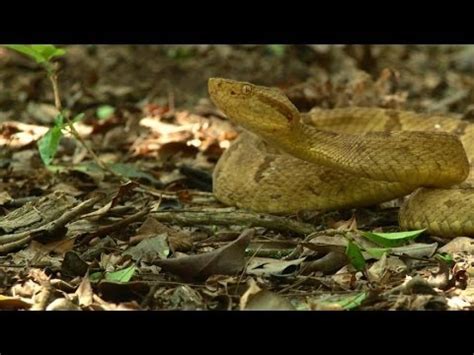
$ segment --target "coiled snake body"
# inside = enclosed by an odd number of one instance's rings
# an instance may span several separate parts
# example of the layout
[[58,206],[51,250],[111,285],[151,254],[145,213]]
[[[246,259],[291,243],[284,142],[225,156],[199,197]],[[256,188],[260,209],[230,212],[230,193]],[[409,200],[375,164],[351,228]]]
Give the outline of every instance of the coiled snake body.
[[400,209],[399,221],[402,229],[426,229],[432,234],[447,237],[454,237],[459,235],[474,236],[474,125],[452,117],[423,115],[412,112],[373,108],[314,109],[308,113],[300,113],[280,90],[221,78],[211,78],[208,83],[211,99],[231,120],[246,129],[221,157],[214,172],[214,195],[224,203],[261,212],[276,213],[293,213],[303,210],[326,210],[368,206],[413,193]]

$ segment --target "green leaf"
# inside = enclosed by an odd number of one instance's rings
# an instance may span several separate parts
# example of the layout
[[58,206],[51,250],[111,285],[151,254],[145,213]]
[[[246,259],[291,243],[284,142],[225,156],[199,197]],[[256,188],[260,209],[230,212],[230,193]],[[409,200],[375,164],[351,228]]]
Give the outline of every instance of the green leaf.
[[[367,292],[359,292],[359,293],[344,295],[331,295],[322,299],[314,300],[312,303],[322,306],[327,305],[331,305],[330,309],[333,309],[333,306],[337,306],[342,309],[349,310],[359,307],[362,303],[367,297]],[[301,306],[300,309],[304,309]]]
[[60,112],[55,118],[54,122],[55,126],[61,128],[61,129],[64,128],[64,117]]
[[36,61],[37,63],[41,64],[45,62],[49,62],[53,57],[62,56],[67,52],[65,50],[56,47],[52,45],[8,45],[5,47],[12,49],[29,57]]
[[454,260],[452,256],[448,253],[437,253],[433,256],[438,260],[444,262],[449,265],[453,265],[454,264]]
[[44,58],[31,47],[32,46],[26,45],[7,45],[6,47],[10,49],[14,50],[27,56],[39,63],[40,63],[44,62]]
[[389,248],[368,248],[367,247],[366,252],[376,259],[380,259],[385,253],[388,253],[392,250]]
[[402,245],[409,241],[414,239],[426,230],[424,229],[420,230],[410,231],[401,232],[389,233],[363,232],[362,234],[363,236],[377,244],[383,247],[394,247]]
[[362,271],[365,269],[366,263],[359,246],[351,241],[349,241],[346,250],[346,254],[349,259],[350,262],[354,267],[357,271]]
[[136,270],[136,266],[135,265],[131,265],[131,266],[121,270],[113,272],[107,272],[105,276],[106,281],[111,281],[123,283],[129,282],[133,276]]
[[58,48],[53,45],[31,45],[31,47],[43,57],[46,61],[50,61],[53,57],[63,56],[66,52],[64,49]]
[[103,278],[104,274],[103,272],[95,272],[89,275],[89,280],[94,283],[97,282],[98,282]]
[[367,295],[365,292],[361,292],[354,295],[346,296],[342,296],[338,299],[334,300],[333,303],[335,303],[339,305],[343,308],[347,310],[353,309],[359,307],[362,303],[367,297]]
[[161,184],[160,181],[155,178],[151,175],[147,173],[141,171],[137,169],[134,165],[130,164],[127,164],[117,163],[110,166],[110,169],[116,173],[123,176],[131,179],[134,178],[141,178],[146,180],[150,182],[150,183]]
[[99,119],[100,120],[104,120],[108,119],[114,114],[115,110],[115,108],[109,105],[102,105],[98,107],[96,111],[96,114]]
[[38,140],[38,147],[41,159],[46,166],[50,165],[56,154],[62,134],[62,129],[64,125],[63,121],[64,119],[60,113],[55,120],[55,124],[43,137]]
[[338,302],[344,309],[352,309],[360,306],[365,299],[367,298],[367,294],[365,292],[361,292],[361,293],[354,295],[351,297],[346,297]]
[[187,59],[193,57],[195,54],[195,49],[189,46],[176,46],[178,47],[173,47],[169,48],[166,52],[166,55],[170,58],[178,60]]
[[284,45],[278,44],[274,44],[272,45],[267,45],[267,48],[269,52],[277,57],[281,57],[284,56],[286,50],[286,46]]

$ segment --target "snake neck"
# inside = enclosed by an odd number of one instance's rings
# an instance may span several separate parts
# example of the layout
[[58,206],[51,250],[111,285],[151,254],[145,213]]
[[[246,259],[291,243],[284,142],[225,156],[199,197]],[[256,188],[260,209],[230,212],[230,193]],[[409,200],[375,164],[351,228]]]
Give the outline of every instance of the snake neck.
[[352,141],[351,136],[329,131],[323,131],[303,123],[291,124],[288,129],[269,132],[258,132],[257,134],[270,144],[295,157],[312,163],[334,168],[352,171],[350,168],[346,169],[340,164],[344,162],[338,157],[342,157],[347,149],[349,143]]
[[433,186],[444,187],[459,183],[465,180],[469,173],[469,164],[461,142],[455,136],[444,133],[422,132],[371,132],[359,135],[353,135],[322,130],[303,123],[293,124],[286,130],[265,134],[263,138],[287,153],[300,159],[327,167],[345,171],[354,175],[381,181],[399,182],[414,186]]

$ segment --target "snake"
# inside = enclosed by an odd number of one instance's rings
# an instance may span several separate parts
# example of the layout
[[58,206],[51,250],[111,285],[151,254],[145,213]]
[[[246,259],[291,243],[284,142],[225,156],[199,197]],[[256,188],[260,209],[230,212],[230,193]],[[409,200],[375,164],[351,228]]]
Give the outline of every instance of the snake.
[[474,237],[474,124],[452,116],[373,107],[351,107],[324,109],[316,107],[307,112],[300,112],[281,89],[223,78],[209,78],[208,91],[213,104],[230,120],[243,129],[240,135],[220,157],[213,172],[213,192],[216,198],[224,204],[257,212],[273,214],[292,214],[304,211],[325,211],[372,206],[398,198],[405,198],[398,215],[401,230],[425,229],[432,235],[447,238],[462,236]]

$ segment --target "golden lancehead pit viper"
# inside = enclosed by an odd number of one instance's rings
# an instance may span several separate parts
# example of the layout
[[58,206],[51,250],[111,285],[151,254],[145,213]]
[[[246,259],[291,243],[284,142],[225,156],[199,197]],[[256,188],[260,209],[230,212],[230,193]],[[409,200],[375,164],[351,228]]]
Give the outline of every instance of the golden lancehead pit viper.
[[456,118],[377,108],[314,109],[308,113],[301,113],[280,90],[221,78],[210,78],[208,84],[211,100],[235,123],[246,129],[220,159],[214,171],[214,194],[223,203],[262,212],[281,214],[309,210],[326,210],[368,206],[412,194],[400,209],[399,221],[402,229],[427,229],[431,234],[447,237],[453,237],[461,235],[474,237],[474,125]]

